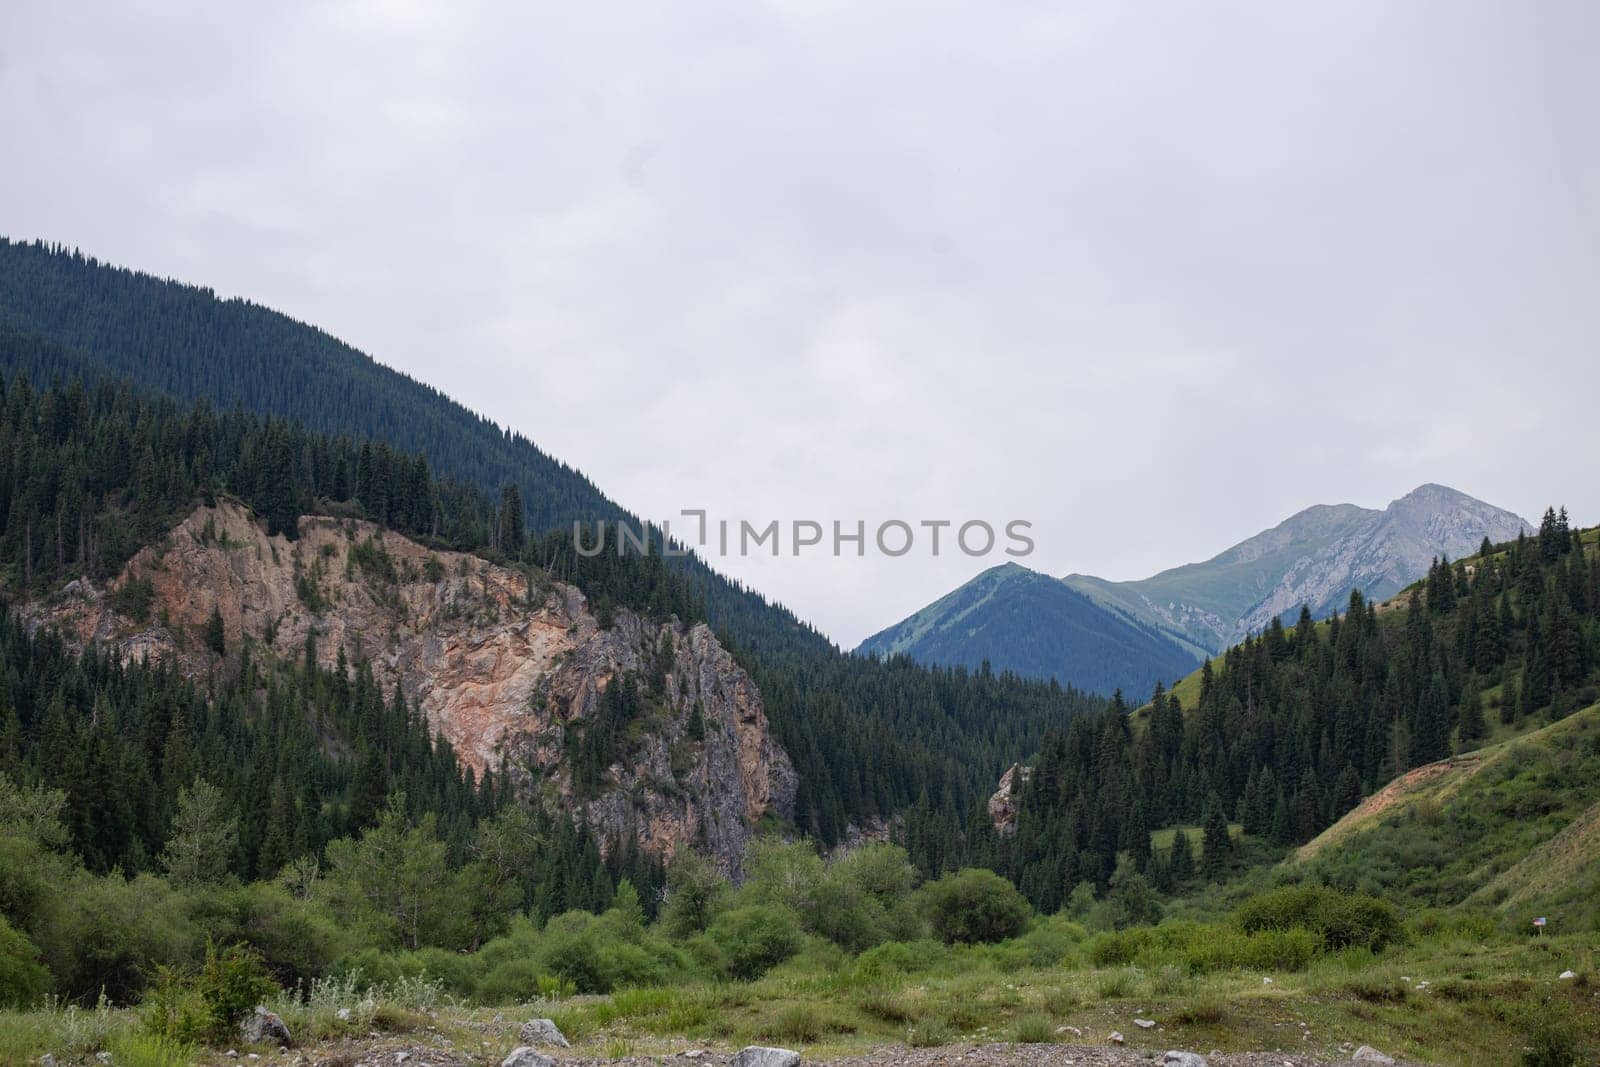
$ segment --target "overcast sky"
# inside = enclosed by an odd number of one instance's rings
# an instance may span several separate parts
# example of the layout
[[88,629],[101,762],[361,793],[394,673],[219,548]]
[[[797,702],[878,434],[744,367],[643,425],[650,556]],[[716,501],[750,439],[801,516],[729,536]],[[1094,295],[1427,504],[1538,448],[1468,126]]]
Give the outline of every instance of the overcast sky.
[[[972,4],[783,2],[105,4],[10,0],[0,4],[0,234],[70,243],[102,258],[241,295],[310,321],[531,437],[634,511],[668,519],[687,506],[735,520],[1029,519],[1038,570],[1133,578],[1214,553],[1314,502],[1384,503],[1425,481],[1440,481],[1535,519],[1547,502],[1565,502],[1581,522],[1600,522],[1600,3],[1414,2]],[[903,558],[720,561],[850,646],[995,562],[916,551]]]

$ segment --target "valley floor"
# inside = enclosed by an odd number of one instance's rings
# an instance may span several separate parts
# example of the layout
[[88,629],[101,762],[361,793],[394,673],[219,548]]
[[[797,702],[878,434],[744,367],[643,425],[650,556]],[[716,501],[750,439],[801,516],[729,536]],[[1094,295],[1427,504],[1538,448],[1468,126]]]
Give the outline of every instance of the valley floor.
[[[1074,1065],[1104,1067],[1150,1063],[1170,1049],[1199,1052],[1212,1067],[1304,1066],[1345,1063],[1360,1045],[1370,1045],[1406,1063],[1442,1065],[1587,1064],[1600,1052],[1600,948],[1592,936],[1475,941],[1456,935],[1421,939],[1378,957],[1358,952],[1321,958],[1304,970],[1183,975],[1168,967],[1030,967],[884,976],[874,981],[790,965],[752,983],[695,983],[493,1008],[459,1005],[422,983],[380,994],[354,993],[310,1004],[287,999],[276,1006],[297,1038],[295,1047],[256,1046],[204,1049],[162,1047],[140,1033],[137,1012],[64,1010],[0,1014],[0,1064],[35,1064],[48,1052],[58,1065],[96,1064],[96,1052],[109,1051],[113,1067],[425,1067],[496,1067],[520,1042],[517,1029],[529,1018],[551,1017],[572,1041],[572,1049],[550,1050],[559,1064],[729,1063],[739,1049],[751,1043],[799,1049],[808,1064]],[[1554,1056],[1523,1059],[1543,1049]]]

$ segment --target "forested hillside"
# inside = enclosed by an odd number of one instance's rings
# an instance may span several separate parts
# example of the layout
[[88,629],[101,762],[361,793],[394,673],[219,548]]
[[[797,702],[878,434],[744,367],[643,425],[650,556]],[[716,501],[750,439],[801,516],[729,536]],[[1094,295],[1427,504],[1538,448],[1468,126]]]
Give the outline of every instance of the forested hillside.
[[[474,485],[435,476],[425,456],[400,454],[384,445],[316,434],[291,424],[237,412],[216,413],[205,400],[191,407],[109,383],[37,390],[21,375],[0,387],[0,448],[10,461],[0,478],[0,573],[13,598],[47,595],[78,575],[102,580],[199,502],[225,492],[251,504],[272,532],[292,533],[298,516],[310,511],[367,518],[439,546],[476,553],[578,585],[605,615],[611,605],[693,622],[709,615],[697,587],[654,554],[581,556],[564,530],[536,535],[524,525],[515,485],[493,500]],[[1036,749],[1044,733],[1101,702],[1052,684],[957,670],[927,670],[903,660],[880,664],[827,650],[756,651],[734,647],[763,694],[774,736],[792,759],[801,781],[795,822],[829,846],[850,828],[886,827],[893,817],[920,803],[930,842],[958,842],[1002,767]],[[930,843],[916,858],[933,870],[947,845]]]
[[[1078,882],[1107,886],[1121,851],[1157,886],[1172,889],[1198,876],[1212,881],[1230,869],[1234,847],[1227,824],[1240,823],[1247,838],[1283,845],[1309,841],[1368,794],[1409,769],[1482,745],[1496,729],[1531,721],[1557,721],[1596,700],[1600,656],[1600,564],[1595,557],[1595,535],[1570,530],[1564,513],[1550,510],[1538,535],[1495,547],[1488,543],[1468,562],[1435,561],[1430,578],[1411,589],[1402,610],[1382,611],[1355,592],[1345,613],[1318,625],[1305,611],[1292,629],[1276,623],[1202,668],[1194,707],[1158,689],[1137,728],[1119,702],[1103,716],[1083,718],[1047,739],[1020,799],[1015,836],[1004,841],[994,863],[1013,876],[1039,907],[1051,908]],[[1152,851],[1149,831],[1168,825],[1204,823],[1204,845],[1177,834],[1174,851]]]
[[[574,522],[633,519],[576,470],[542,452],[528,438],[473,413],[434,388],[388,368],[316,328],[245,300],[219,300],[211,290],[111,266],[70,249],[0,239],[0,371],[26,371],[39,386],[80,377],[86,382],[130,380],[140,388],[188,401],[206,399],[219,411],[241,410],[298,424],[311,431],[382,443],[402,453],[425,455],[435,472],[497,494],[507,485],[517,487],[527,526],[536,533],[571,529]],[[691,579],[714,625],[750,648],[823,651],[830,644],[786,610],[717,574],[690,554],[672,562]]]
[[1028,677],[1050,679],[1107,696],[1114,691],[1149,692],[1157,682],[1178,679],[1197,667],[1199,658],[1158,630],[1100,604],[1062,582],[1014,563],[989,569],[916,614],[864,641],[857,651],[867,655],[905,654],[923,663],[978,668],[984,663]]

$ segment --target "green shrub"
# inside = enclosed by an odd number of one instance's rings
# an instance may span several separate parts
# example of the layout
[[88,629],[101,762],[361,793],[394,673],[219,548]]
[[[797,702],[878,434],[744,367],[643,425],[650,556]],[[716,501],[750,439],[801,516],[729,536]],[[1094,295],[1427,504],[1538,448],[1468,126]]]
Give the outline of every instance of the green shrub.
[[155,593],[153,584],[148,577],[135,577],[127,580],[111,594],[110,600],[113,610],[139,624],[144,624],[148,620]]
[[865,978],[875,978],[928,972],[947,956],[948,949],[931,939],[911,942],[890,942],[875,947],[861,954],[856,961],[856,975]]
[[783,1008],[774,1021],[760,1032],[764,1038],[800,1044],[810,1044],[820,1040],[827,1029],[827,1023],[817,1008],[808,1004],[799,1004]]
[[119,1067],[187,1067],[194,1061],[196,1050],[194,1044],[163,1036],[134,1033],[118,1035],[110,1043],[111,1062]]
[[1087,938],[1087,931],[1079,924],[1061,915],[1039,919],[1019,941],[1028,949],[1030,965],[1038,967],[1052,967],[1060,965]]
[[1316,933],[1327,952],[1351,947],[1364,947],[1376,953],[1403,938],[1403,929],[1398,912],[1393,906],[1366,893],[1340,891],[1321,885],[1304,885],[1277,889],[1255,896],[1236,910],[1235,921],[1245,931],[1305,929]]
[[1097,993],[1103,999],[1120,999],[1132,996],[1137,985],[1137,973],[1130,968],[1126,968],[1099,975],[1096,984]]
[[1089,944],[1090,959],[1097,967],[1139,965],[1154,969],[1171,965],[1196,974],[1222,970],[1300,970],[1306,967],[1322,946],[1318,935],[1304,929],[1266,930],[1250,933],[1236,927],[1185,922],[1170,922],[1154,927],[1137,927],[1096,936]]
[[991,943],[1018,936],[1025,930],[1032,913],[1029,904],[1009,881],[989,870],[969,868],[928,883],[918,892],[921,908],[935,935],[948,943]]
[[256,883],[227,889],[197,888],[185,894],[189,915],[208,938],[222,944],[245,943],[258,953],[269,975],[287,988],[308,983],[314,978],[328,973],[340,953],[346,935],[322,907],[293,897],[284,887],[271,883]]
[[727,973],[733,978],[748,981],[759,977],[772,967],[794,955],[801,947],[802,935],[797,918],[789,909],[771,905],[754,905],[728,911],[717,918],[710,928],[709,935],[725,956]]
[[1104,933],[1096,936],[1088,943],[1088,952],[1091,963],[1098,968],[1130,965],[1159,941],[1154,927],[1135,927],[1130,929]]
[[1018,1043],[1029,1044],[1047,1044],[1055,1040],[1054,1024],[1050,1018],[1042,1015],[1029,1015],[1017,1020],[1013,1030],[1013,1040]]
[[219,951],[212,942],[207,944],[205,963],[197,974],[187,975],[163,966],[145,1004],[144,1018],[146,1031],[156,1037],[180,1043],[203,1041],[223,1042],[234,1036],[239,1021],[255,1007],[281,991],[267,975],[259,955],[243,945],[233,945]]
[[952,1043],[956,1038],[956,1033],[948,1023],[941,1019],[930,1018],[923,1020],[909,1029],[906,1042],[909,1047],[916,1048],[939,1047]]
[[1267,930],[1249,934],[1228,927],[1208,927],[1191,937],[1184,951],[1184,961],[1191,970],[1200,973],[1222,970],[1258,970],[1297,971],[1305,968],[1321,948],[1321,942],[1317,934],[1305,929]]
[[1576,1029],[1569,1019],[1562,1018],[1540,1020],[1528,1033],[1521,1057],[1522,1067],[1577,1067],[1583,1062],[1580,1053],[1580,1042]]
[[50,974],[40,962],[38,949],[21,933],[13,929],[2,914],[0,917],[0,1007],[26,1008],[33,1006],[50,988]]
[[35,939],[64,996],[90,1002],[102,993],[115,1003],[131,1003],[145,987],[151,973],[161,966],[180,967],[199,957],[202,941],[183,910],[181,898],[162,880],[144,873],[127,882],[119,877],[96,877],[80,871],[56,886],[48,932]]
[[857,999],[856,1006],[863,1014],[886,1023],[897,1024],[908,1024],[916,1018],[916,1012],[910,1001],[904,995],[880,990],[867,990]]

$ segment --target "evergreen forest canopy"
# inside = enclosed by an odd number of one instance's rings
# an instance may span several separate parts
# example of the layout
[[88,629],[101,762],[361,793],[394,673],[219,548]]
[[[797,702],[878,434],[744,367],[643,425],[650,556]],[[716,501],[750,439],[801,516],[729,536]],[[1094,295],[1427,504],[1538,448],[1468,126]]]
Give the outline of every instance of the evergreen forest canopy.
[[[1201,668],[1197,705],[1188,709],[1159,687],[1137,724],[1118,697],[1104,714],[1082,717],[1046,738],[1019,803],[1016,833],[995,854],[974,857],[1012,876],[1038,908],[1052,911],[1078,883],[1107,887],[1123,853],[1159,888],[1176,889],[1197,878],[1213,881],[1229,869],[1239,846],[1229,835],[1229,822],[1241,824],[1245,840],[1281,846],[1305,843],[1381,785],[1412,768],[1482,745],[1497,724],[1558,720],[1600,698],[1600,567],[1593,538],[1570,529],[1564,509],[1546,511],[1539,533],[1499,547],[1485,543],[1470,563],[1436,560],[1427,579],[1411,588],[1404,610],[1381,611],[1355,591],[1346,613],[1319,624],[1304,609],[1293,629],[1275,623]],[[1203,852],[1180,831],[1166,854],[1151,849],[1150,829],[1203,823]]]
[[[39,386],[76,378],[90,384],[125,380],[185,402],[206,399],[219,411],[241,410],[291,423],[317,433],[385,444],[400,454],[424,454],[435,473],[495,493],[514,485],[526,526],[537,534],[572,529],[574,523],[625,521],[636,529],[642,524],[606,497],[583,474],[543,453],[530,440],[466,409],[437,390],[384,366],[313,326],[244,300],[221,300],[210,290],[111,266],[60,246],[0,239],[0,371],[26,371]],[[831,643],[789,612],[717,573],[691,554],[670,562],[689,579],[717,631],[735,634],[740,645],[764,651],[826,652]]]
[[[80,575],[102,581],[202,501],[230,493],[255,508],[270,532],[294,536],[299,516],[310,511],[368,518],[430,544],[479,554],[580,586],[604,621],[616,606],[692,622],[709,617],[698,587],[656,553],[581,555],[566,531],[535,534],[526,527],[516,485],[506,485],[497,500],[471,484],[434,476],[426,456],[397,453],[384,444],[329,437],[278,420],[142,394],[127,384],[68,384],[37,391],[21,373],[0,385],[0,448],[11,460],[0,479],[0,574],[21,597],[41,595]],[[917,806],[917,861],[927,871],[937,870],[981,811],[1000,769],[1035,750],[1046,729],[1100,706],[1100,701],[1051,684],[960,670],[929,670],[902,660],[880,663],[827,650],[750,651],[724,635],[761,690],[772,730],[800,773],[797,827],[831,847],[849,827],[884,825],[898,812]],[[137,596],[133,582],[117,595]],[[24,721],[24,743],[36,724]]]

